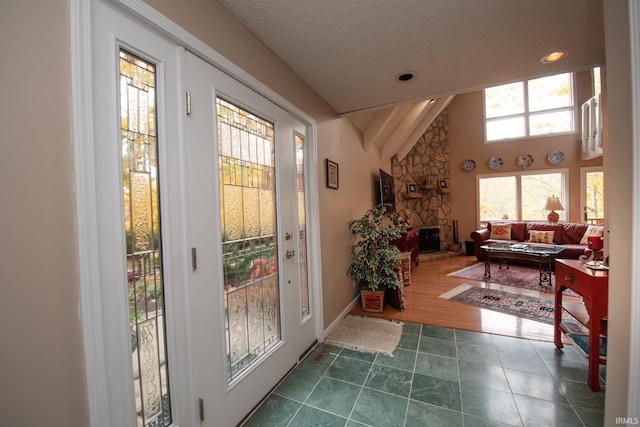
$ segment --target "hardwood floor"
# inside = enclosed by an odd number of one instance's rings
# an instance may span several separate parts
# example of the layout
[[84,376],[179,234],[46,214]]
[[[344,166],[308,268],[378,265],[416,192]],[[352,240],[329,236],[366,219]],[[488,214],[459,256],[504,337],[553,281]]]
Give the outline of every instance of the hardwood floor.
[[553,327],[544,323],[528,320],[497,312],[439,298],[439,296],[463,283],[553,300],[553,293],[529,290],[486,282],[446,276],[450,273],[478,262],[474,256],[458,256],[431,261],[421,261],[419,265],[413,269],[411,286],[405,287],[407,306],[404,311],[399,311],[386,305],[383,313],[363,312],[359,303],[352,309],[351,314],[363,315],[465,330],[489,333],[545,341],[553,341]]

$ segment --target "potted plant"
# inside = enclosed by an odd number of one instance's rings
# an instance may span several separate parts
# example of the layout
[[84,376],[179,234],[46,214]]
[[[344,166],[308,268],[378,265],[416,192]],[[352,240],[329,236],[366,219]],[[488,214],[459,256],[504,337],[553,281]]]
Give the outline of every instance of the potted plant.
[[362,310],[383,312],[384,292],[387,288],[396,289],[401,283],[397,273],[397,269],[400,262],[400,252],[398,248],[390,244],[391,241],[400,237],[407,227],[403,220],[388,210],[387,205],[381,204],[369,210],[359,219],[349,221],[349,228],[352,235],[358,239],[351,249],[351,259],[347,274],[361,286]]

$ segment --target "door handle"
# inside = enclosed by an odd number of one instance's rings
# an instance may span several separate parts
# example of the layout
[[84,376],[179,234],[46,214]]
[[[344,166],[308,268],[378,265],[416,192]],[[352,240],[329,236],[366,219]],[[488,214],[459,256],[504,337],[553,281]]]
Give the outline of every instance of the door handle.
[[295,251],[293,250],[287,250],[285,254],[285,256],[288,260],[289,259],[295,256]]

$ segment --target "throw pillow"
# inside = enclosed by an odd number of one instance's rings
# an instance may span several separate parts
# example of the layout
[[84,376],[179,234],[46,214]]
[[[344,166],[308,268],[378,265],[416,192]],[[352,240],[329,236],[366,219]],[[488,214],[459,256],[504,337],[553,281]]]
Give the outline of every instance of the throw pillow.
[[553,244],[553,239],[555,232],[553,231],[542,231],[530,230],[530,237],[529,242],[542,243]]
[[582,238],[580,242],[581,245],[588,245],[588,237],[590,236],[594,236],[603,237],[604,227],[600,225],[589,225]]
[[511,240],[511,223],[503,223],[497,224],[491,223],[491,230],[490,239],[505,240]]

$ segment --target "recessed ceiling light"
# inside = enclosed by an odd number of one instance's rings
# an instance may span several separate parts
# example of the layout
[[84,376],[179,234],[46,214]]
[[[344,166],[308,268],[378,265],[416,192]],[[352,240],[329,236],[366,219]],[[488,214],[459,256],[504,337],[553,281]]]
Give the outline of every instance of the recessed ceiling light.
[[560,51],[555,51],[548,54],[544,56],[540,59],[540,62],[544,64],[548,64],[556,62],[566,57],[569,53],[567,50],[558,50]]
[[415,77],[415,73],[411,71],[407,71],[407,72],[400,73],[396,78],[397,80],[401,82],[405,82],[411,80]]

